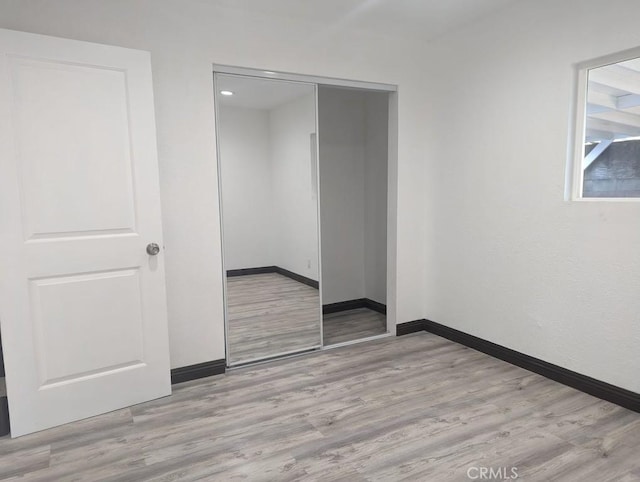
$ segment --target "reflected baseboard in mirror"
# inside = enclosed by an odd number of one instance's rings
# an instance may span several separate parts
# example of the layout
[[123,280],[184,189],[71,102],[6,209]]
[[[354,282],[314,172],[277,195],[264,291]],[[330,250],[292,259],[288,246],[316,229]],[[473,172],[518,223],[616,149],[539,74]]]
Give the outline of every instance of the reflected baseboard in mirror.
[[227,270],[227,277],[233,277],[256,274],[277,273],[295,280],[319,290],[319,281],[309,278],[278,266],[265,266],[267,267],[249,268]]
[[386,305],[367,298],[360,298],[358,299],[345,301],[323,305],[323,314],[327,314],[362,308],[367,308],[382,314],[386,314]]

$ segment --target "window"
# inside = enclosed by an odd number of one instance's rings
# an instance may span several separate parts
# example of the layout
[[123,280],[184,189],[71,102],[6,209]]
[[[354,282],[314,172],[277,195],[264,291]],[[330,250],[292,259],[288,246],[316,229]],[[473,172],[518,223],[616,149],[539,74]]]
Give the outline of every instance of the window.
[[574,198],[582,199],[589,198],[640,198],[640,58],[627,58],[625,60],[593,63],[589,66],[582,66],[579,71],[576,141],[574,151]]

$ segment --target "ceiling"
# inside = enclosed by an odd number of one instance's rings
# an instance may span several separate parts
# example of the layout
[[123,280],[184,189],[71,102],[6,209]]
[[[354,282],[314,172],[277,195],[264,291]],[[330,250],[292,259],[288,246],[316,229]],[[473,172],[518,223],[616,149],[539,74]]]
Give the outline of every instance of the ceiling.
[[521,0],[268,0],[213,0],[212,3],[221,7],[325,24],[330,27],[339,27],[367,31],[371,33],[401,37],[418,38],[424,40],[432,39],[500,9]]
[[[266,79],[223,74],[216,74],[216,94],[221,105],[257,109],[271,109],[300,97],[313,94],[314,90],[314,85],[280,80],[275,81]],[[235,95],[229,96],[218,95],[221,90],[231,91]]]

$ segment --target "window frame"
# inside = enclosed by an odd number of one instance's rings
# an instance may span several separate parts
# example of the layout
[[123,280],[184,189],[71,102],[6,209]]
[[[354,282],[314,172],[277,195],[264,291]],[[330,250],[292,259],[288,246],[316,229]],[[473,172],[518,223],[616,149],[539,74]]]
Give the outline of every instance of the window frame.
[[593,69],[634,59],[640,58],[640,46],[630,49],[621,51],[574,64],[573,75],[573,86],[574,92],[571,110],[572,114],[569,132],[569,141],[567,171],[565,190],[565,200],[569,201],[586,202],[640,202],[640,197],[583,197],[584,173],[582,167],[584,156],[584,149],[586,133],[586,115],[588,84],[588,72]]

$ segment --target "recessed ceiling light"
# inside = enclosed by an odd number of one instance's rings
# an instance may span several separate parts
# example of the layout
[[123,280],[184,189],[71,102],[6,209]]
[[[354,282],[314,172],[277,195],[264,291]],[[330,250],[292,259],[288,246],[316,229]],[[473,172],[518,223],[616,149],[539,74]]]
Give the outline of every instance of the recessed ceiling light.
[[230,96],[234,95],[234,92],[227,90],[222,90],[221,89],[220,94],[226,96]]

